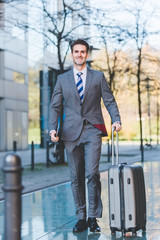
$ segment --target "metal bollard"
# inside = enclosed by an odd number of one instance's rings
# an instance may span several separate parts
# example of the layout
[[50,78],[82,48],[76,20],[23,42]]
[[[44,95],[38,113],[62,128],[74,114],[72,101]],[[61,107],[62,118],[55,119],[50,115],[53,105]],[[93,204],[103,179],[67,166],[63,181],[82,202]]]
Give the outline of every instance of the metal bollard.
[[46,141],[46,167],[49,167],[49,141]]
[[14,153],[10,153],[5,157],[3,166],[2,170],[4,173],[4,184],[2,188],[4,192],[4,200],[5,198],[4,205],[5,209],[4,224],[4,230],[5,240],[21,240],[21,192],[23,188],[22,184],[21,183],[21,171],[22,173],[21,161],[20,157]]
[[108,162],[110,162],[110,151],[109,138],[108,141]]
[[31,145],[31,170],[34,170],[34,142],[32,140]]
[[13,151],[16,152],[17,150],[17,142],[15,141],[13,141]]

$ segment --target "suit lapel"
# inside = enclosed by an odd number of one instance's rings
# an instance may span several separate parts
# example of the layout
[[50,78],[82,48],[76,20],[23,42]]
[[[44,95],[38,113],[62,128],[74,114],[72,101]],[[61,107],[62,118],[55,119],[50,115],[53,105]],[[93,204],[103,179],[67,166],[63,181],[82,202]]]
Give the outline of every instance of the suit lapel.
[[83,103],[84,101],[89,89],[90,89],[90,85],[92,80],[93,74],[89,68],[87,68],[87,74],[86,79],[86,83],[84,95],[84,98]]
[[[80,99],[77,89],[75,82],[73,70],[72,68],[68,73],[68,78],[70,82],[70,85],[71,87],[75,93],[79,101],[80,101]],[[93,74],[89,68],[87,68],[86,84],[85,89],[83,103],[85,99],[85,98],[90,87],[90,85],[92,81]]]
[[80,102],[80,99],[77,89],[75,82],[73,70],[72,68],[68,73],[68,78],[70,82],[71,90],[72,88],[77,97]]

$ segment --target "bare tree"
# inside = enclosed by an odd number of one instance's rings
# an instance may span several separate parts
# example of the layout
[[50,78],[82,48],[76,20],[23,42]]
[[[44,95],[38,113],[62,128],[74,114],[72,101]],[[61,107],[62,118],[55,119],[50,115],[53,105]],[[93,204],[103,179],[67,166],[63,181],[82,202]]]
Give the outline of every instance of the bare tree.
[[[148,99],[152,97],[154,101],[154,108],[150,108],[151,103],[152,102],[148,101],[148,117],[150,118],[151,116],[149,115],[154,114],[152,115],[156,116],[156,124],[157,146],[159,143],[159,100],[160,80],[160,76],[159,78],[160,69],[159,71],[160,65],[160,60],[159,53],[155,50],[157,49],[152,48],[147,45],[145,51],[143,51],[143,64],[145,68],[145,78],[141,80],[144,84],[142,86],[142,91],[147,89]],[[150,125],[152,124],[149,118],[150,138],[150,146],[151,144],[152,139],[151,135],[152,129]]]
[[103,71],[107,71],[108,78],[108,82],[110,87],[113,92],[117,92],[118,90],[115,85],[116,76],[118,75],[120,78],[120,75],[122,75],[126,72],[128,68],[128,64],[125,64],[125,66],[120,65],[120,61],[122,60],[122,57],[124,61],[125,59],[125,55],[122,56],[122,50],[125,44],[126,44],[123,29],[121,29],[118,25],[112,26],[111,25],[107,26],[102,25],[98,24],[97,27],[99,31],[100,38],[100,42],[101,40],[103,45],[104,46],[106,58],[106,65],[105,63],[106,69],[100,69]]
[[17,26],[26,30],[30,30],[34,31],[38,33],[43,37],[44,41],[44,47],[46,51],[50,47],[54,48],[55,50],[60,71],[63,72],[65,68],[66,57],[67,57],[71,41],[78,35],[83,36],[84,26],[89,24],[87,14],[88,9],[86,5],[82,1],[78,0],[69,0],[71,1],[61,0],[57,1],[57,6],[54,2],[47,0],[34,1],[30,0],[28,7],[32,9],[35,14],[30,17],[32,18],[28,24],[22,22],[16,22]]
[[139,118],[140,132],[140,136],[141,156],[141,160],[144,161],[143,141],[142,122],[142,116],[141,95],[141,86],[142,66],[142,51],[143,47],[146,43],[149,37],[150,36],[159,32],[157,31],[150,31],[149,26],[150,23],[157,9],[153,8],[151,8],[153,9],[148,11],[146,6],[146,9],[145,7],[146,1],[143,0],[139,1],[133,1],[129,3],[126,4],[126,2],[119,1],[119,3],[122,8],[120,11],[125,12],[130,16],[131,21],[127,23],[126,22],[125,30],[128,34],[128,42],[130,39],[132,44],[133,43],[135,47],[137,54],[135,57],[136,64],[137,66],[135,74],[137,78],[137,86],[138,106]]
[[[158,11],[159,8],[154,6],[148,1],[141,0],[139,1],[124,1],[118,0],[116,5],[112,6],[113,10],[111,14],[110,8],[105,14],[104,8],[103,10],[98,10],[97,12],[99,16],[95,18],[95,24],[98,28],[100,33],[100,37],[101,41],[105,47],[106,54],[106,58],[107,68],[102,70],[107,70],[109,78],[109,84],[113,91],[115,87],[114,83],[116,74],[120,76],[123,74],[123,76],[127,74],[130,79],[132,79],[132,75],[136,76],[137,80],[137,90],[138,108],[140,131],[141,158],[143,162],[144,157],[143,150],[143,143],[142,120],[142,114],[141,91],[141,80],[146,77],[147,73],[145,74],[144,70],[142,67],[142,65],[144,58],[142,51],[146,43],[150,38],[150,37],[159,33],[159,29],[153,28],[153,19],[159,18]],[[128,60],[128,64],[125,65],[125,68],[119,65],[117,54],[120,50],[122,51],[124,45],[126,51],[126,47],[132,48],[132,63],[131,60],[131,56]],[[110,47],[109,48],[111,42],[116,44],[112,46],[112,51]]]

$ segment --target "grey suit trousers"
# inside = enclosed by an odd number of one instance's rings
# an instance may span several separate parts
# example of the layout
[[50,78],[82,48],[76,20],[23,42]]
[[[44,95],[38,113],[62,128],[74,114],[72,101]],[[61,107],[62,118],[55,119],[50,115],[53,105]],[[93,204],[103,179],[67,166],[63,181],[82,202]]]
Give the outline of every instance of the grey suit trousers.
[[94,217],[98,218],[102,217],[102,211],[101,190],[101,186],[99,170],[99,165],[101,150],[101,136],[102,132],[90,124],[84,126],[80,136],[77,140],[73,142],[69,142],[65,141],[65,143],[70,171],[71,185],[75,204],[76,208],[76,213],[77,219],[86,219],[86,197],[85,182],[85,178],[87,178],[88,200],[88,217]]

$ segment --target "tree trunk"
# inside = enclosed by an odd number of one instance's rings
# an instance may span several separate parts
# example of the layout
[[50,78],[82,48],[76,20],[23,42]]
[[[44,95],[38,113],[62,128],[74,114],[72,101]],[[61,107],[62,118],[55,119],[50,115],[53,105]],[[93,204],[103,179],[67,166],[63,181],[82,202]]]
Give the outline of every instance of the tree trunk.
[[142,123],[142,117],[141,102],[141,98],[140,83],[140,78],[141,62],[141,49],[139,49],[138,59],[138,63],[137,78],[137,87],[138,101],[139,117],[140,133],[140,142],[141,158],[142,163],[144,160],[144,155],[143,142],[143,138]]
[[58,60],[60,72],[63,73],[64,71],[64,65],[62,60],[61,51],[61,38],[58,39],[57,48]]
[[158,94],[158,89],[157,91],[157,145],[159,145],[159,107]]

